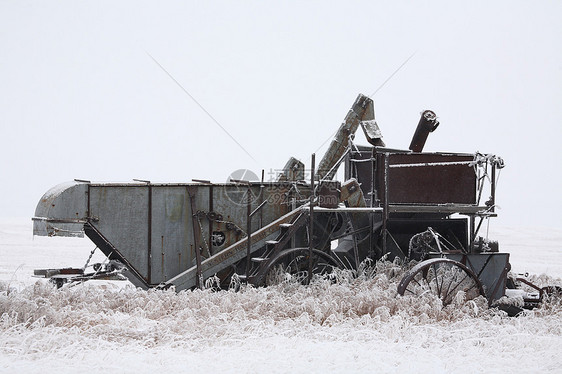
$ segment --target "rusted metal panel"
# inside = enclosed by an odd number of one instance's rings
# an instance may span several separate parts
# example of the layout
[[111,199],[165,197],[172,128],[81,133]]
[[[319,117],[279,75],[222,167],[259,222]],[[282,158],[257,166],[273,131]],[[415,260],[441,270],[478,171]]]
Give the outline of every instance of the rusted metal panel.
[[[476,174],[470,165],[474,159],[474,155],[464,154],[432,153],[415,153],[383,148],[361,147],[356,151],[352,152],[346,162],[346,179],[353,177],[357,178],[360,184],[368,206],[373,198],[373,206],[384,205],[385,201],[385,157],[388,157],[389,168],[386,177],[388,181],[388,204],[460,204],[471,205],[476,204]],[[376,185],[372,185],[374,177]]]
[[[376,161],[378,165],[384,165],[385,157],[388,157],[388,170],[379,167],[376,172],[376,191],[388,191],[388,204],[477,204],[476,193],[476,174],[470,164],[473,160],[473,156],[452,154],[416,153],[376,153]],[[387,183],[385,186],[385,171],[387,175]],[[385,197],[383,193],[381,197],[384,201]]]

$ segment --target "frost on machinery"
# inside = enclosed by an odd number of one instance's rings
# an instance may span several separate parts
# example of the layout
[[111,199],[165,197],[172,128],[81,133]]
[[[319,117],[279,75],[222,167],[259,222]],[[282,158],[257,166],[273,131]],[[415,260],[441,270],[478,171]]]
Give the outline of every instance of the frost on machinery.
[[[125,276],[134,284],[145,289],[174,287],[177,291],[203,286],[203,281],[216,275],[223,285],[228,285],[233,276],[254,285],[266,285],[270,273],[278,271],[279,266],[307,282],[313,273],[327,272],[334,267],[355,268],[368,257],[372,260],[402,258],[419,262],[403,277],[398,287],[399,295],[435,293],[447,306],[461,291],[466,299],[484,295],[490,304],[509,296],[522,296],[527,307],[534,307],[548,294],[559,289],[531,286],[537,292],[527,292],[517,288],[521,282],[530,283],[525,279],[514,279],[509,276],[509,254],[498,252],[498,244],[478,236],[484,222],[495,215],[496,176],[504,165],[501,158],[489,154],[431,153],[422,151],[428,135],[439,126],[435,113],[428,110],[423,112],[408,150],[387,148],[375,119],[373,100],[359,94],[317,168],[313,154],[308,176],[302,162],[291,157],[275,181],[254,181],[234,180],[221,184],[198,180],[184,184],[158,184],[142,181],[131,183],[95,183],[77,180],[54,187],[43,196],[34,212],[34,234],[49,236],[87,236],[108,258],[107,263],[75,269],[54,269],[36,270],[36,275],[51,278],[59,287],[68,282]],[[351,141],[360,126],[370,145],[357,146]],[[345,182],[334,181],[333,177],[343,162],[345,170]],[[516,309],[507,301],[503,308],[515,313]]]

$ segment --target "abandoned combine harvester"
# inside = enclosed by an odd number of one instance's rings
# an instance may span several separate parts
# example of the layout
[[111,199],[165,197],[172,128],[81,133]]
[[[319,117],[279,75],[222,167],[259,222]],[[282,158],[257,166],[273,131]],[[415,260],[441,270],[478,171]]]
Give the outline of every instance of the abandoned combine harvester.
[[[87,236],[109,259],[109,264],[96,264],[89,274],[85,268],[37,270],[36,275],[49,277],[60,286],[66,282],[106,277],[124,274],[135,285],[144,288],[173,286],[177,291],[202,286],[203,280],[216,275],[226,285],[235,273],[242,280],[255,285],[267,284],[268,274],[282,264],[287,271],[302,276],[305,282],[313,272],[329,271],[332,267],[356,268],[364,259],[409,258],[420,262],[409,271],[398,286],[398,294],[436,293],[448,305],[460,290],[469,298],[484,295],[490,304],[506,295],[506,289],[516,288],[509,278],[509,254],[499,252],[497,243],[488,241],[478,236],[483,221],[495,215],[496,172],[504,166],[501,158],[485,154],[423,153],[427,135],[439,126],[434,112],[428,110],[422,113],[409,150],[386,148],[374,116],[373,100],[360,94],[345,118],[329,148],[316,169],[312,158],[310,174],[305,180],[305,164],[291,157],[275,181],[232,181],[219,184],[195,180],[187,184],[154,184],[143,180],[134,183],[94,183],[78,180],[56,186],[42,197],[34,214],[34,235]],[[507,294],[523,295],[529,307],[539,302],[546,291],[536,287],[536,293],[508,289]],[[370,146],[356,146],[351,142],[356,131],[361,126]],[[345,183],[332,180],[342,162],[345,168]]]

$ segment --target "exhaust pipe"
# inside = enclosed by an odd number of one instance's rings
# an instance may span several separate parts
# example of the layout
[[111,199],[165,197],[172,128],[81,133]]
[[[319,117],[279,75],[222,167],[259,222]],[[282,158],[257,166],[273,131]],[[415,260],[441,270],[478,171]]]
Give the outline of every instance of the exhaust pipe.
[[425,110],[422,114],[411,142],[409,149],[414,152],[422,152],[429,133],[434,131],[439,125],[436,114],[430,110]]

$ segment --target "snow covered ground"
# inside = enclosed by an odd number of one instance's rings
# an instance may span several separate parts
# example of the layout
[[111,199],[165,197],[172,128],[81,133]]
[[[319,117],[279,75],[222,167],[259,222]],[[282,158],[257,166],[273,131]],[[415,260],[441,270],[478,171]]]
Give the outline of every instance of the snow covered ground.
[[[240,292],[224,291],[166,292],[137,290],[126,282],[92,282],[55,291],[47,282],[30,277],[34,269],[39,268],[83,265],[93,246],[87,239],[32,237],[30,220],[0,220],[0,373],[83,372],[87,370],[114,370],[121,373],[131,373],[286,372],[424,372],[447,373],[561,372],[562,309],[559,303],[538,309],[516,318],[509,318],[494,310],[488,310],[482,300],[462,302],[442,310],[432,298],[419,299],[396,297],[396,286],[402,270],[392,264],[380,265],[376,275],[343,280],[335,285],[321,280],[308,287],[292,284],[257,289],[247,288]],[[531,274],[540,283],[562,285],[562,230],[495,229],[489,236],[499,240],[501,251],[510,252],[514,272]]]

